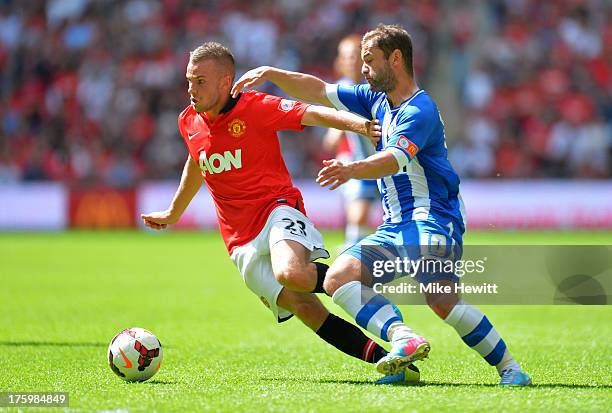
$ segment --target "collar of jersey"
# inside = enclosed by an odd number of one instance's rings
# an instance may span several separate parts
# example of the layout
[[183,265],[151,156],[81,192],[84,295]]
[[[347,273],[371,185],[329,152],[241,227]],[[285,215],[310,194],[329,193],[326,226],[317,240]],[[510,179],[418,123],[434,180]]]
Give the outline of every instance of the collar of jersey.
[[[232,98],[231,94],[228,100],[224,106],[220,111],[215,122],[212,122],[214,124],[219,121],[222,117],[231,111],[237,104],[243,93],[240,93],[236,98]],[[205,112],[199,113],[198,114],[206,123],[211,124],[209,119]]]
[[414,99],[420,92],[424,91],[423,89],[419,88],[418,90],[413,93],[410,97],[400,103],[398,106],[394,107],[391,106],[391,102],[387,95],[387,101],[391,110],[391,111],[395,111],[401,108],[404,104],[408,103]]
[[229,112],[230,111],[235,107],[239,100],[242,95],[242,93],[240,93],[236,98],[232,98],[231,94],[228,100],[224,106],[220,111],[220,114],[224,114]]

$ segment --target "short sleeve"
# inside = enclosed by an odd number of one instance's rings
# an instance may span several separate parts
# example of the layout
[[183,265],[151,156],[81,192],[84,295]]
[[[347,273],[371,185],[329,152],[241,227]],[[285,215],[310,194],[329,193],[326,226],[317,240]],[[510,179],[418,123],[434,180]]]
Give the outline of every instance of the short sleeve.
[[434,124],[430,118],[430,114],[421,111],[418,107],[412,106],[407,106],[400,114],[395,129],[389,138],[387,145],[385,149],[392,153],[398,162],[400,170],[406,166],[417,154],[426,145]]
[[266,94],[262,94],[259,107],[260,115],[259,121],[262,122],[262,126],[276,130],[303,130],[305,126],[301,123],[305,110],[311,105],[297,101]]
[[326,84],[326,95],[335,108],[339,110],[343,110],[355,113],[368,119],[373,119],[372,109],[376,103],[381,97],[383,93],[378,93],[372,92],[367,84],[353,85]]

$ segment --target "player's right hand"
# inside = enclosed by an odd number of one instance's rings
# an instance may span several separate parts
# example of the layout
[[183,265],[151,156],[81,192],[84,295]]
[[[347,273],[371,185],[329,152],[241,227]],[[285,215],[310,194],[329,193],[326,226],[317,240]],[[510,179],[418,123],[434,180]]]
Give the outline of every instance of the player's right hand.
[[165,229],[169,225],[173,224],[177,222],[179,217],[174,216],[169,210],[165,210],[146,214],[141,214],[141,218],[142,218],[145,226],[154,229],[158,230]]
[[265,76],[265,72],[271,67],[267,66],[263,66],[250,70],[240,77],[240,79],[235,83],[230,92],[233,98],[236,98],[243,88],[254,88],[262,84],[266,81]]

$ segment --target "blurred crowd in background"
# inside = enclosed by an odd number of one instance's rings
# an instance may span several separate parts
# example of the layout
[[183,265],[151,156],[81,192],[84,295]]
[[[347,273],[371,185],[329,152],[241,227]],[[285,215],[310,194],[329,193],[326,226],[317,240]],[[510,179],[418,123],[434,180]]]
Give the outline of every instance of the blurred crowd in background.
[[[154,0],[59,0],[37,1],[0,0],[0,181],[55,180],[77,185],[102,183],[128,187],[144,179],[178,178],[187,153],[177,131],[177,115],[188,103],[185,69],[189,51],[205,41],[216,40],[230,46],[237,60],[237,75],[255,66],[270,65],[313,73],[331,82],[337,78],[332,67],[338,41],[348,33],[362,33],[382,22],[402,24],[413,36],[417,81],[437,100],[446,123],[450,159],[462,177],[610,178],[612,174],[612,7],[607,0],[542,1],[538,0],[453,1],[347,0],[208,1]],[[312,127],[301,133],[283,133],[281,139],[286,162],[294,177],[313,177],[324,159],[334,155],[321,151],[322,131]],[[263,91],[279,94],[270,84]]]

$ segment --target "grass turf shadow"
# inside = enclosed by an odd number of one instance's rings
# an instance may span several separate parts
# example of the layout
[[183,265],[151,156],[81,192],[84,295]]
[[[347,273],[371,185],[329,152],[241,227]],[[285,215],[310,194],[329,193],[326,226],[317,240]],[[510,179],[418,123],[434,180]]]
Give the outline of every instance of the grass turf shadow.
[[52,347],[107,347],[108,344],[101,343],[87,342],[48,342],[26,341],[0,341],[0,346],[8,346],[21,347],[34,346],[43,347],[47,346]]
[[[26,347],[30,346],[37,347],[108,347],[108,344],[103,343],[87,342],[48,342],[40,341],[42,342],[32,341],[0,341],[0,346]],[[171,347],[164,345],[163,348],[166,349]]]
[[[292,378],[269,377],[265,378],[260,378],[261,381],[278,381],[309,382],[324,384],[341,384],[364,385],[374,385],[374,381],[367,380],[333,379],[326,379]],[[461,383],[429,382],[425,381],[414,384],[398,384],[383,385],[381,386],[415,387],[427,387],[431,386],[440,387],[462,387],[485,388],[507,388],[495,383]],[[582,384],[556,383],[537,383],[530,386],[524,387],[529,389],[547,388],[587,389],[612,389],[612,385],[604,384],[600,385]],[[508,388],[516,388],[521,386],[508,386]]]

